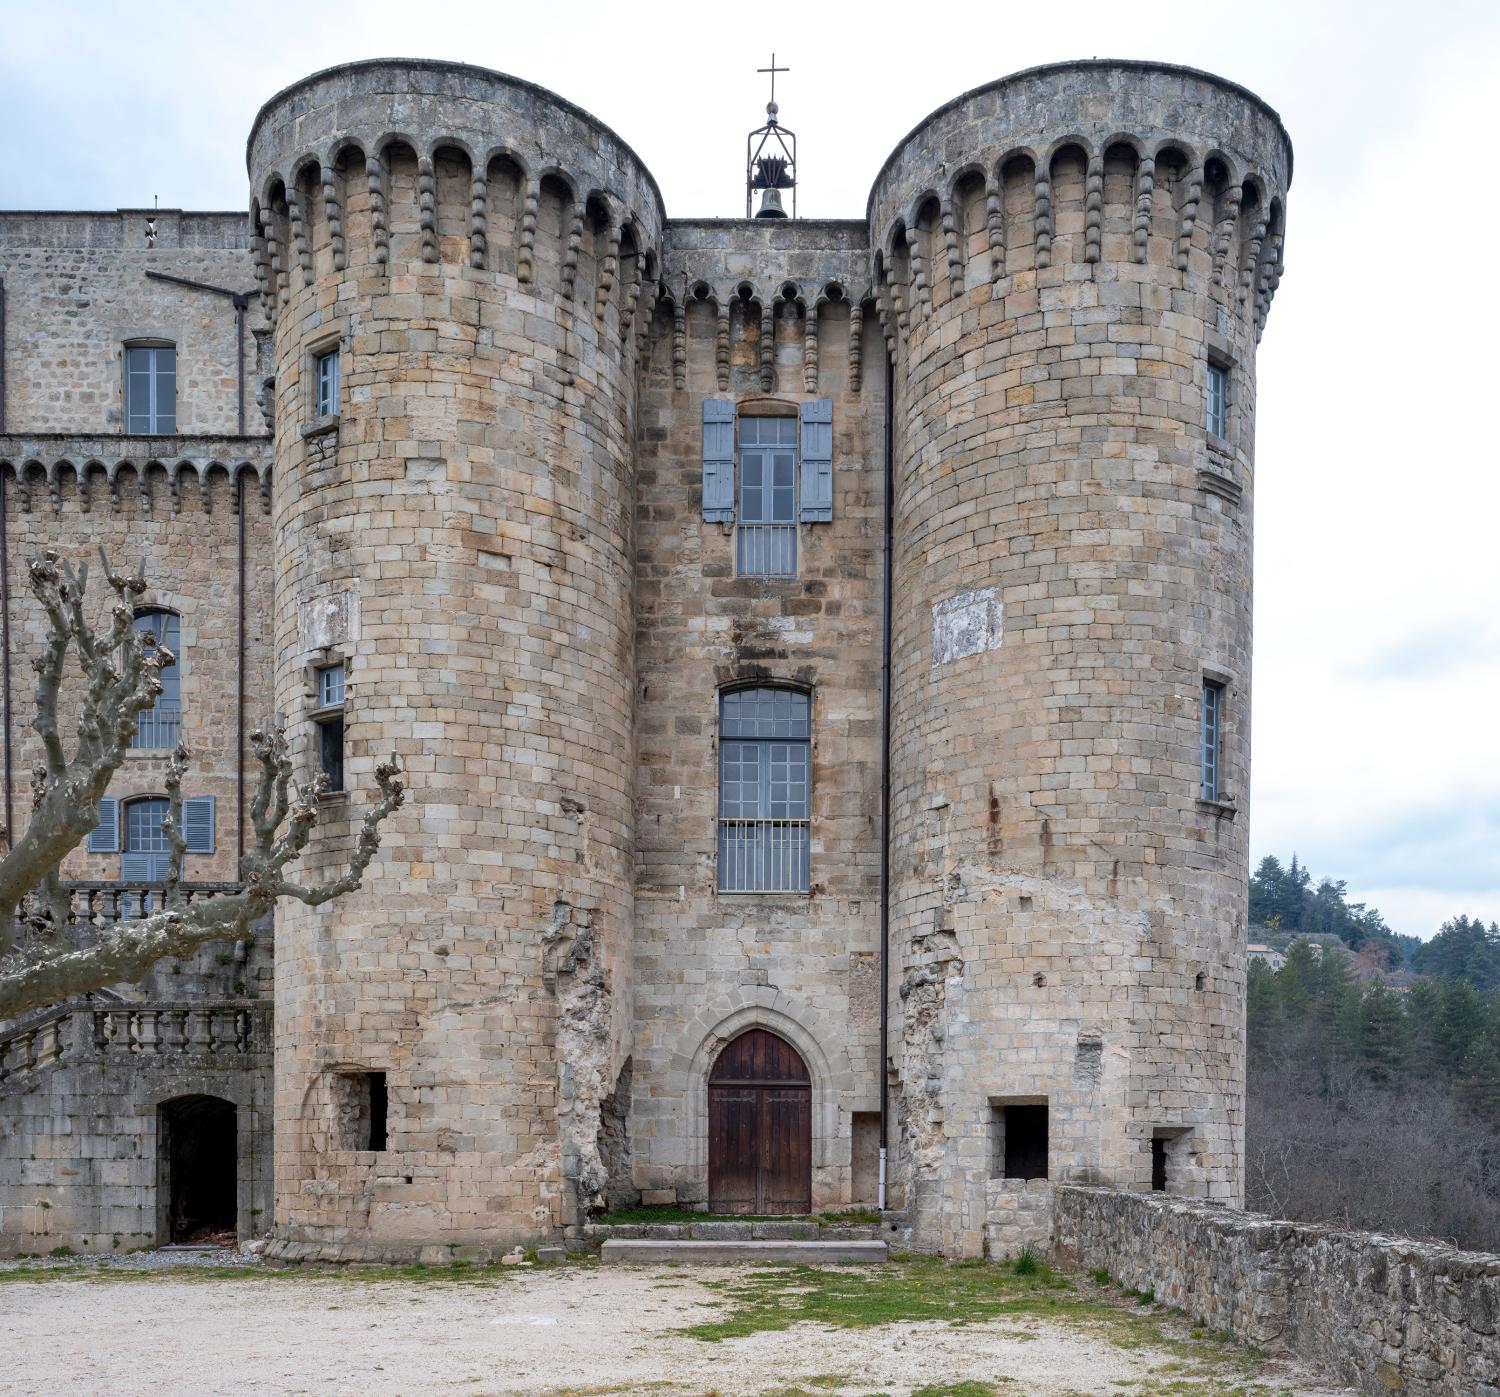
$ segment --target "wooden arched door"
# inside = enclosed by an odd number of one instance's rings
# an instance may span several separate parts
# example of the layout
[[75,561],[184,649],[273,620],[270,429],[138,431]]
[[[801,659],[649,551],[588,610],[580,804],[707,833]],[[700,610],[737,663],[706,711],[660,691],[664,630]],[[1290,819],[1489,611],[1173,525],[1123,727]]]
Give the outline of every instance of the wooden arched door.
[[766,1029],[750,1029],[730,1042],[715,1061],[709,1079],[709,1179],[710,1211],[731,1214],[799,1214],[811,1211],[811,1082],[805,1063],[790,1043]]

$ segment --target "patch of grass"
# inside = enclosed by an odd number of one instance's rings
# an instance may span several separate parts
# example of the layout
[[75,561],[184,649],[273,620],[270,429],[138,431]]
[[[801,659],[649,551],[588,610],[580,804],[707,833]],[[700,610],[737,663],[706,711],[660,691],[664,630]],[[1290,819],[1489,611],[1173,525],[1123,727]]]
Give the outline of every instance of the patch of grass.
[[67,1245],[61,1245],[49,1251],[49,1256],[53,1258],[64,1258],[76,1255],[74,1249]]
[[805,1320],[849,1328],[923,1319],[961,1324],[1005,1314],[1054,1314],[1066,1302],[1062,1298],[1072,1287],[1051,1274],[1019,1277],[1003,1266],[963,1267],[925,1258],[869,1270],[802,1266],[764,1268],[729,1279],[706,1283],[729,1303],[725,1317],[691,1326],[681,1331],[709,1342],[788,1326]]
[[1038,1262],[1035,1254],[1029,1246],[1025,1246],[1015,1258],[1012,1264],[1013,1273],[1019,1276],[1032,1276],[1037,1274],[1038,1268]]
[[1108,1270],[1104,1268],[1100,1268],[1089,1273],[1089,1278],[1096,1284],[1103,1286],[1108,1286],[1113,1284],[1113,1279]]
[[949,1384],[945,1383],[924,1386],[913,1391],[912,1397],[994,1397],[1000,1391],[996,1385],[988,1382],[970,1380]]

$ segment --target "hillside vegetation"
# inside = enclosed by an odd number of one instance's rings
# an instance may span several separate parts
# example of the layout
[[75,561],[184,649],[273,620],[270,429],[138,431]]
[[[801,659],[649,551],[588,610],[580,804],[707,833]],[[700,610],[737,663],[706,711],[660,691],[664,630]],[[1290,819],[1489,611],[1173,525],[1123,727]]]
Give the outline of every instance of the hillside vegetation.
[[1287,868],[1268,857],[1251,878],[1251,938],[1292,939],[1280,972],[1252,960],[1248,988],[1247,1205],[1283,1216],[1442,1239],[1470,1248],[1500,1251],[1500,927],[1460,916],[1426,942],[1392,933],[1377,911],[1345,900],[1344,884],[1325,880],[1316,887],[1295,858]]

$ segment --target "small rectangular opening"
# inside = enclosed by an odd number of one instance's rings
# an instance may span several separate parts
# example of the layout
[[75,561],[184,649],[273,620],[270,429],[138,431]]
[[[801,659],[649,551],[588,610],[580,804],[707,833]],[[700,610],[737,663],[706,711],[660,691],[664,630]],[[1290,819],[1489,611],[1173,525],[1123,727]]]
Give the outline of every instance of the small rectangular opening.
[[334,1135],[339,1149],[382,1152],[387,1150],[388,1130],[388,1090],[386,1072],[338,1072],[333,1075]]
[[1165,1192],[1167,1188],[1167,1139],[1162,1137],[1154,1137],[1151,1142],[1152,1167],[1151,1182],[1152,1191]]
[[991,1100],[991,1178],[1044,1179],[1048,1177],[1048,1105],[1044,1102],[1007,1102]]
[[388,1103],[386,1074],[382,1072],[367,1073],[369,1101],[369,1138],[367,1148],[372,1151],[385,1151],[387,1147],[387,1125]]

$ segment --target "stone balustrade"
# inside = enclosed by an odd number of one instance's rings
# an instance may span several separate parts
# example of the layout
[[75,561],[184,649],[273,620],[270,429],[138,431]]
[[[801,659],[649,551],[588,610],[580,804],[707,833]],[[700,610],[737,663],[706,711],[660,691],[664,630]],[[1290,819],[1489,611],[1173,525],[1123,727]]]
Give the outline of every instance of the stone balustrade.
[[65,1008],[0,1038],[0,1089],[6,1088],[52,1064],[62,1062],[129,1060],[138,1063],[184,1059],[265,1057],[268,1061],[272,1045],[272,1006],[268,1003],[249,1001],[226,1002],[77,1005]]

